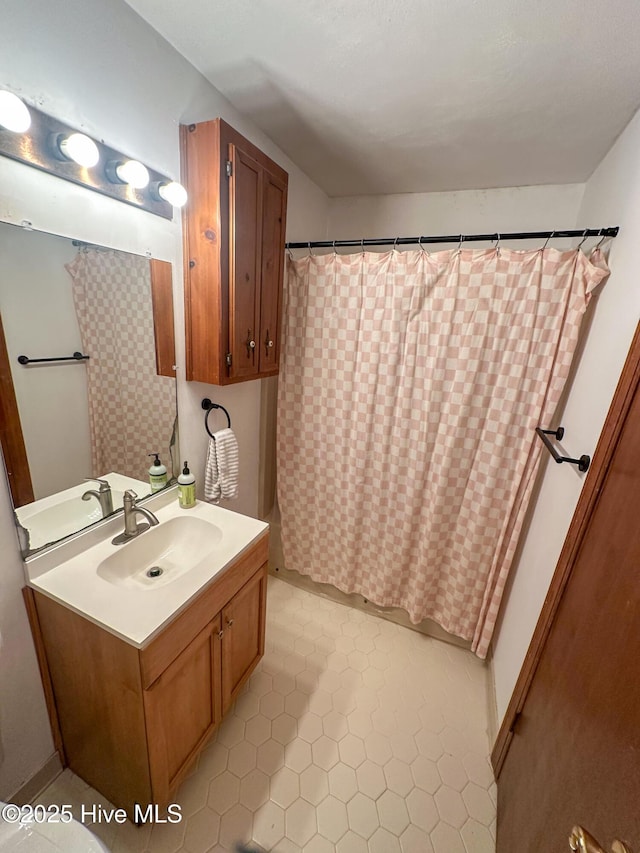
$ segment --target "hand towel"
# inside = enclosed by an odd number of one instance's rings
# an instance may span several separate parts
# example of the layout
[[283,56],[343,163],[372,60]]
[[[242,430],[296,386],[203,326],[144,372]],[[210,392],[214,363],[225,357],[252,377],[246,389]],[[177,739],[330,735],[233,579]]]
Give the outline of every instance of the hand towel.
[[207,501],[217,503],[221,500],[235,499],[238,495],[238,475],[239,467],[237,438],[229,427],[216,432],[209,442],[205,470],[205,479],[204,494]]

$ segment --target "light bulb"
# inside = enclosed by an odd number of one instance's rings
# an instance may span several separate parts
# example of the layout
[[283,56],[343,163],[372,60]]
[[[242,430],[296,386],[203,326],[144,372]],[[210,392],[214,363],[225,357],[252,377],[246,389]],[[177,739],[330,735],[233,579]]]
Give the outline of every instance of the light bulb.
[[182,207],[186,204],[188,197],[186,189],[179,182],[171,181],[172,182],[160,183],[157,188],[158,196],[173,206],[178,208]]
[[148,170],[140,161],[128,160],[117,165],[115,169],[116,174],[119,180],[135,189],[144,189],[148,184],[150,179]]
[[31,117],[28,109],[21,99],[14,94],[3,89],[0,93],[0,125],[8,130],[19,133],[25,132],[31,126]]
[[95,142],[87,136],[81,133],[72,133],[68,136],[63,136],[59,141],[58,146],[64,157],[75,162],[79,165],[87,168],[95,166],[99,160],[99,150]]

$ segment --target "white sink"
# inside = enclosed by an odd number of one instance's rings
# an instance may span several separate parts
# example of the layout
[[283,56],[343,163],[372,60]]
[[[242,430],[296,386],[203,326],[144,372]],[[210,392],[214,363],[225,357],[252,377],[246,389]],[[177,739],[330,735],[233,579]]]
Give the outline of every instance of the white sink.
[[134,540],[121,546],[97,566],[97,574],[110,583],[125,587],[152,590],[173,582],[189,571],[196,569],[205,561],[211,560],[216,549],[223,539],[222,529],[217,525],[198,517],[183,516],[172,518],[141,534]]
[[[168,489],[143,504],[157,515],[159,523],[125,544],[114,545],[111,539],[123,532],[123,515],[118,515],[78,537],[33,557],[27,563],[30,586],[96,623],[138,648],[144,648],[163,627],[195,596],[233,563],[238,556],[267,532],[268,524],[201,501],[187,511],[178,506],[176,489]],[[149,578],[146,573],[155,567],[162,569],[162,574]]]

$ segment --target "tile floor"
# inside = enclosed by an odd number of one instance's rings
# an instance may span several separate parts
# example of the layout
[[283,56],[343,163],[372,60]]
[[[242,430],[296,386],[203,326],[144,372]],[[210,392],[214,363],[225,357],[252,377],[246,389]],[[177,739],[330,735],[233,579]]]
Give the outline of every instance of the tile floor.
[[[251,849],[288,853],[492,853],[495,849],[495,788],[488,759],[485,667],[473,654],[271,578],[269,582],[266,654],[238,700],[175,797],[185,818],[181,823],[148,827],[91,825],[114,853],[207,853],[234,850],[236,841],[252,842]],[[39,802],[83,804],[106,801],[67,770],[39,797]]]

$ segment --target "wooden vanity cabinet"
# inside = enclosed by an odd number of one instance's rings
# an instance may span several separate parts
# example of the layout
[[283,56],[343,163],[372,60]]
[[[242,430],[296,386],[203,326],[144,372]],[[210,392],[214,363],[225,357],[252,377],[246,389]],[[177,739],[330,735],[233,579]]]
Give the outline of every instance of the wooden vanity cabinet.
[[278,372],[288,177],[286,172],[222,119],[181,126],[182,179],[190,197],[183,216],[185,268],[186,379],[221,385],[272,375]]
[[140,650],[35,590],[29,590],[34,606],[31,618],[39,649],[45,689],[50,688],[54,703],[50,710],[54,730],[58,728],[64,754],[62,762],[113,803],[133,816],[133,804],[167,806],[183,778],[264,653],[268,540],[266,534],[204,590],[144,648]]

